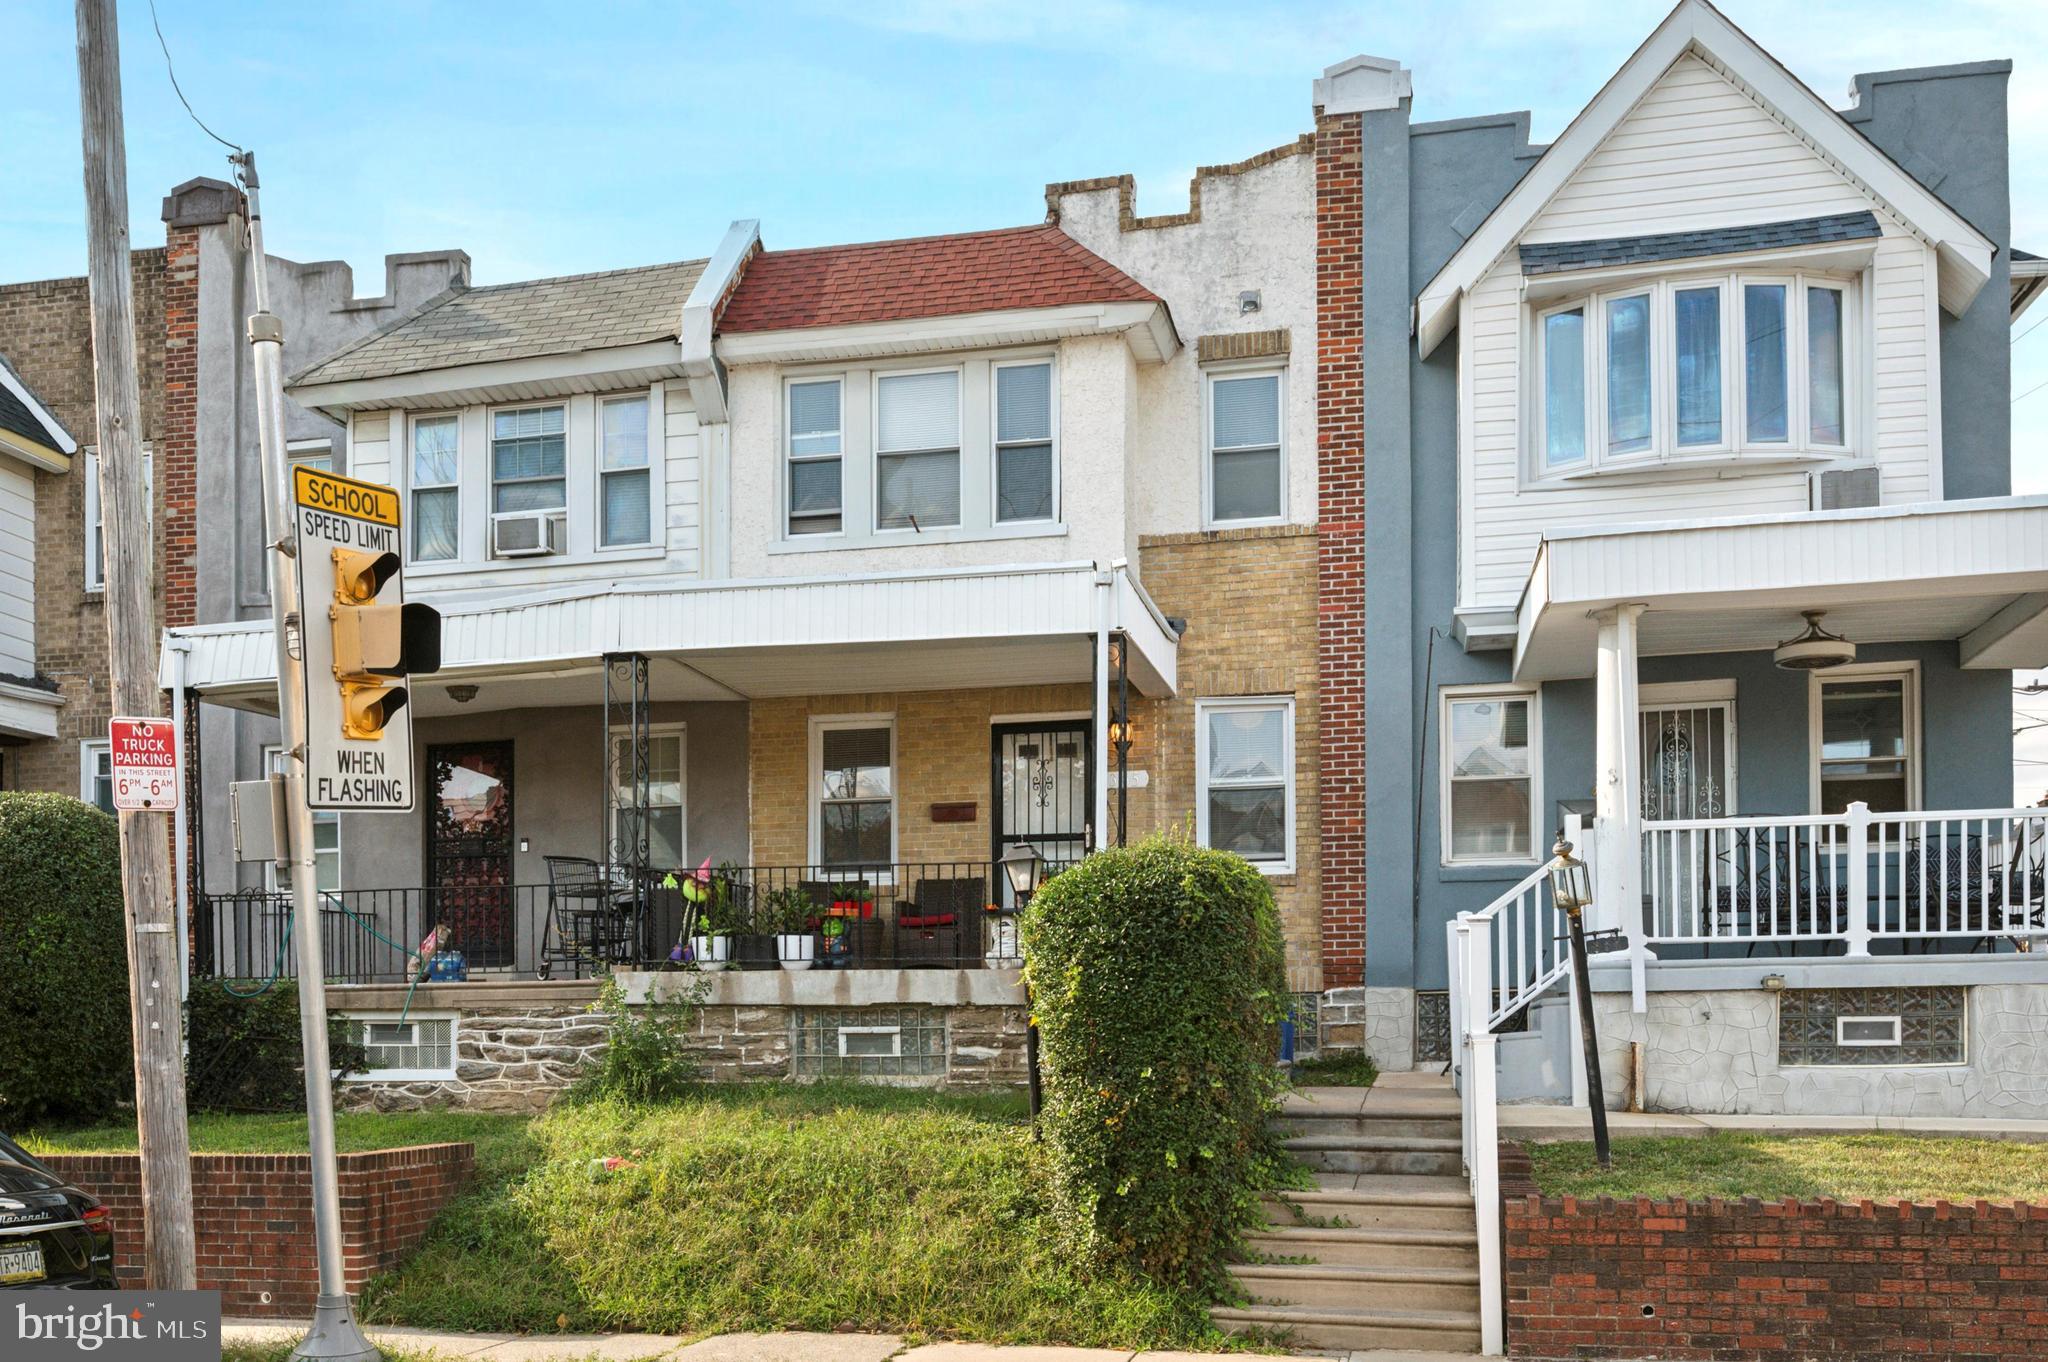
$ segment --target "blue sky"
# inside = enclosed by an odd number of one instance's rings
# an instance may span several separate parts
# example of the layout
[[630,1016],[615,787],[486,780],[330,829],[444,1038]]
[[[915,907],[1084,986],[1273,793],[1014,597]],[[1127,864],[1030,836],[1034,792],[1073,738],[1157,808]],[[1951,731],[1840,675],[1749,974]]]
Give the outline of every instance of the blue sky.
[[[1510,0],[1286,4],[1168,0],[968,0],[776,5],[157,0],[185,93],[216,130],[259,151],[270,248],[297,259],[344,258],[358,268],[360,292],[378,292],[383,253],[461,246],[481,283],[705,255],[733,217],[759,216],[770,247],[1024,224],[1041,219],[1045,181],[1135,173],[1142,212],[1182,207],[1193,166],[1241,158],[1307,130],[1309,81],[1324,65],[1361,51],[1397,58],[1414,70],[1416,117],[1439,118],[1530,108],[1537,139],[1554,136],[1662,17],[1668,4]],[[2010,56],[2016,240],[2048,255],[2048,4],[2025,0],[1727,3],[1724,10],[1824,97],[1840,105],[1855,71]],[[0,0],[0,48],[10,55],[0,114],[0,280],[82,273],[84,248],[72,8],[58,0]],[[134,240],[159,243],[161,194],[192,175],[224,175],[222,151],[186,119],[166,80],[146,0],[123,0],[121,27]],[[2048,492],[2048,386],[2015,404],[2015,490]],[[2015,342],[2015,394],[2048,382],[2048,326]],[[2048,728],[2030,733],[2022,779],[2048,786]]]

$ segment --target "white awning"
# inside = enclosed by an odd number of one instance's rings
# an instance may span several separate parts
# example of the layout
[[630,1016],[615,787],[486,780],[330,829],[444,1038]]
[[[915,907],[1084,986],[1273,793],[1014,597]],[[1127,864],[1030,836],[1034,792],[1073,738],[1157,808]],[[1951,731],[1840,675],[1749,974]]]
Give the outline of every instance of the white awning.
[[0,681],[0,734],[18,738],[54,738],[57,734],[57,712],[65,702],[59,693],[12,682]]
[[[414,686],[413,706],[425,714],[453,712],[450,685],[478,685],[484,690],[478,709],[591,703],[592,691],[563,679],[596,672],[604,654],[640,652],[654,660],[649,677],[655,699],[742,699],[768,696],[1064,683],[1090,680],[1097,627],[1129,634],[1131,684],[1147,697],[1171,696],[1175,688],[1177,637],[1127,569],[1072,563],[865,576],[706,582],[695,579],[632,580],[521,594],[513,599],[438,601],[429,592],[415,595],[443,611],[442,669]],[[185,684],[216,702],[254,709],[274,708],[275,658],[270,624],[263,620],[167,630],[161,683],[170,686],[170,641],[189,643]]]
[[1647,656],[1764,649],[1801,632],[1801,610],[1825,610],[1827,629],[1860,643],[1957,640],[1964,668],[2006,669],[2048,666],[2048,497],[2031,496],[1548,532],[1541,546],[1516,614],[1515,676],[1522,680],[1583,678],[1594,673],[1598,611],[1622,604],[1641,603],[1639,654]]

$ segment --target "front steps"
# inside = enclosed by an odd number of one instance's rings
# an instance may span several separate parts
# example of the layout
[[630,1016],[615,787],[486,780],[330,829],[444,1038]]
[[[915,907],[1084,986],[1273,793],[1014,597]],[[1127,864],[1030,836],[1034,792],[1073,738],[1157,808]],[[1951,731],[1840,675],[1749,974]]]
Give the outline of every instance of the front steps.
[[1248,1303],[1211,1310],[1226,1331],[1275,1335],[1292,1348],[1327,1350],[1398,1349],[1471,1354],[1480,1348],[1480,1299],[1474,1207],[1462,1170],[1458,1099],[1446,1079],[1424,1074],[1383,1075],[1372,1090],[1321,1088],[1292,1093],[1275,1122],[1287,1148],[1315,1172],[1315,1189],[1275,1193],[1264,1201],[1268,1227],[1247,1237],[1247,1260],[1230,1269]]

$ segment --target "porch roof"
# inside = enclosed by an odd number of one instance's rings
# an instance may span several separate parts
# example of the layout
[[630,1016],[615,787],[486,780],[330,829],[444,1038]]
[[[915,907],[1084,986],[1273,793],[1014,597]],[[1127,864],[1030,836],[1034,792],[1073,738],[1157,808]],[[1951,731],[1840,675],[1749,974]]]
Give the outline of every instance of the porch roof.
[[1965,669],[2011,669],[2048,665],[2048,496],[2024,496],[1845,510],[1550,531],[1539,549],[1517,610],[1514,675],[1522,680],[1560,680],[1594,674],[1598,612],[1620,604],[1643,603],[1639,639],[1641,656],[1766,649],[1801,632],[1801,610],[1826,610],[1826,628],[1859,643],[1957,640]]
[[[443,613],[442,669],[413,683],[412,707],[421,714],[456,712],[450,685],[482,686],[480,710],[593,703],[593,692],[562,682],[578,675],[596,676],[603,655],[636,651],[650,656],[650,692],[656,700],[735,700],[770,696],[1084,682],[1091,677],[1093,636],[1100,626],[1129,635],[1131,683],[1146,696],[1170,696],[1175,688],[1177,636],[1127,568],[1082,562],[846,577],[761,579],[719,582],[672,578],[596,583],[481,601],[418,595]],[[168,629],[160,664],[160,685],[174,686],[174,649],[186,648],[184,684],[217,703],[264,712],[275,708],[275,656],[268,620]]]

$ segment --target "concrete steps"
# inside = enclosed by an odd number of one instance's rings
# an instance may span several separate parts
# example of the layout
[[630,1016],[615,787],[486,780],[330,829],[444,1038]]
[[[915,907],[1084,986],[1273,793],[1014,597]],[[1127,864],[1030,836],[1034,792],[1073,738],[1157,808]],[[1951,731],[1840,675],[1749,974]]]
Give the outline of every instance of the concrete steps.
[[1463,1173],[1458,1100],[1446,1081],[1432,1075],[1385,1075],[1374,1089],[1309,1089],[1290,1094],[1274,1123],[1285,1147],[1314,1172],[1314,1188],[1273,1193],[1264,1200],[1267,1227],[1246,1237],[1246,1260],[1230,1270],[1247,1301],[1211,1311],[1224,1330],[1274,1335],[1293,1349],[1399,1349],[1461,1354],[1478,1352],[1480,1297],[1474,1205]]

